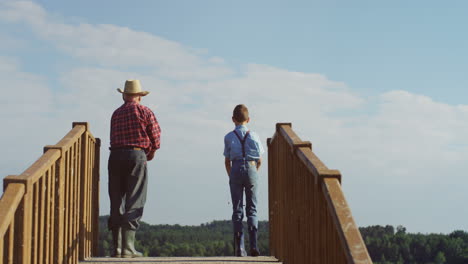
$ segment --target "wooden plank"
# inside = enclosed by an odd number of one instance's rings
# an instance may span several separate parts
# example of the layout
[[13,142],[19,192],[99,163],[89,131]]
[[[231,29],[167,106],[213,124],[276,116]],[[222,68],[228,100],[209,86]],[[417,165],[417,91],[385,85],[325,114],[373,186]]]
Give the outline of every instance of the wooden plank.
[[51,263],[50,258],[49,260],[50,255],[49,244],[51,232],[50,233],[51,228],[50,219],[51,215],[50,214],[51,209],[50,208],[50,202],[51,182],[50,184],[51,178],[51,167],[46,173],[44,176],[45,184],[45,231],[44,252],[44,262],[47,263]]
[[97,256],[99,247],[98,248],[99,234],[99,211],[100,189],[100,156],[101,140],[98,138],[94,139],[95,144],[93,144],[94,148],[91,149],[93,156],[93,168],[91,177],[93,177],[89,181],[93,183],[92,190],[92,194],[93,196],[91,200],[93,203],[90,215],[90,222],[91,226],[90,230],[92,234],[92,243],[90,244],[91,248],[91,256]]
[[93,255],[92,252],[93,246],[94,244],[92,232],[93,232],[93,220],[94,214],[93,207],[94,203],[92,202],[94,198],[95,200],[94,193],[94,174],[93,169],[95,160],[94,157],[94,150],[95,144],[91,144],[91,140],[87,139],[89,140],[88,145],[87,153],[88,157],[88,164],[87,162],[88,170],[86,176],[88,180],[88,196],[90,201],[87,205],[86,232],[87,230],[86,243],[86,253],[88,257]]
[[115,263],[118,264],[130,263],[147,264],[198,264],[202,263],[219,264],[230,264],[228,263],[237,264],[282,264],[279,260],[274,257],[266,256],[261,256],[257,257],[149,257],[128,259],[120,258],[91,258],[79,263],[94,264],[100,264],[104,263],[111,264]]
[[92,210],[92,191],[93,193],[92,185],[93,187],[92,178],[92,144],[88,137],[87,142],[87,147],[85,151],[86,159],[86,171],[84,176],[86,179],[86,189],[85,187],[86,197],[87,201],[85,205],[85,209],[86,213],[83,220],[84,220],[85,233],[84,238],[84,257],[87,258],[91,256],[91,237],[90,233],[92,230],[91,224],[92,214],[91,216]]
[[95,199],[94,194],[95,189],[94,188],[94,171],[93,171],[95,159],[94,151],[95,145],[89,138],[87,153],[88,161],[87,165],[88,167],[87,175],[86,176],[88,180],[88,194],[89,202],[87,205],[86,232],[87,230],[86,243],[86,251],[87,257],[93,256],[92,250],[93,252],[93,247],[94,243],[92,234],[93,230],[94,209],[93,205],[94,205],[93,199]]
[[16,218],[18,222],[16,226],[18,231],[17,236],[18,237],[15,241],[19,251],[18,256],[18,263],[27,264],[31,263],[31,257],[32,235],[32,218],[33,196],[33,185],[31,180],[25,180],[25,193],[22,201],[19,207],[21,211],[17,212]]
[[16,210],[17,210],[25,192],[25,185],[18,183],[12,183],[8,184],[0,200],[0,212],[2,212],[2,217],[0,217],[0,238],[4,239],[3,238],[12,221],[14,220]]
[[72,130],[59,141],[56,145],[62,148],[67,152],[73,145],[77,140],[77,139],[81,137],[81,136],[85,131],[86,130],[85,126],[81,125],[76,125],[78,126],[74,126]]
[[290,148],[292,148],[295,143],[298,143],[302,141],[297,134],[293,131],[291,126],[287,125],[283,125],[279,128],[279,132],[283,137],[286,141]]
[[8,176],[4,178],[4,183],[19,182],[30,181],[34,183],[55,163],[60,156],[60,151],[52,149],[52,150],[46,152],[28,168],[21,174],[17,176]]
[[0,263],[4,264],[2,263],[6,262],[4,260],[4,248],[5,250],[4,240],[3,236],[0,236]]
[[338,180],[329,178],[324,180],[323,186],[325,199],[327,200],[327,205],[339,234],[342,245],[347,257],[348,263],[371,264],[372,262],[358,228],[353,219],[352,214],[339,184]]
[[50,169],[48,176],[48,183],[47,187],[49,191],[47,196],[48,202],[47,200],[48,205],[47,210],[48,211],[47,216],[48,221],[47,222],[48,227],[47,230],[47,263],[53,263],[54,257],[54,250],[53,252],[54,244],[54,208],[55,192],[55,188],[54,184],[55,180],[55,163]]
[[71,212],[71,204],[70,206],[71,197],[71,156],[69,148],[64,154],[65,156],[66,164],[65,177],[66,181],[65,188],[65,219],[63,224],[65,229],[64,236],[64,260],[66,263],[70,263],[70,244],[71,237],[70,232],[71,224],[70,226]]
[[80,152],[81,143],[80,141],[82,137],[78,138],[73,147],[74,149],[73,154],[74,152],[74,168],[75,172],[74,179],[74,198],[73,202],[74,206],[74,219],[73,246],[74,254],[73,263],[78,263],[79,257],[79,238],[80,216],[80,204],[82,201],[80,198],[80,186],[81,178],[80,169],[81,165],[80,160],[81,153]]
[[10,226],[8,233],[8,262],[9,264],[13,264],[15,255],[14,252],[15,245],[14,241],[15,227],[15,221],[13,221]]
[[38,263],[44,263],[45,261],[44,255],[45,233],[44,226],[45,228],[45,212],[44,208],[45,202],[45,178],[43,177],[42,176],[38,183],[39,191],[39,203],[40,207],[39,212],[39,234],[37,238],[39,246],[38,251],[39,251],[38,258]]
[[77,189],[77,184],[78,176],[77,169],[78,163],[77,165],[76,140],[70,150],[72,157],[72,187],[71,185],[72,190],[71,205],[72,209],[71,228],[71,242],[72,258],[71,263],[76,264],[78,261],[78,250],[79,248],[77,243],[79,238],[77,235],[77,224],[79,215],[77,213],[78,200],[77,199],[77,191],[80,189]]
[[33,186],[33,194],[32,192],[33,198],[32,197],[33,203],[32,224],[32,259],[31,263],[36,264],[38,263],[39,259],[38,245],[39,239],[38,240],[39,234],[39,189],[37,181]]
[[54,249],[55,235],[55,202],[55,183],[56,167],[55,165],[51,167],[49,178],[50,184],[49,191],[50,189],[49,198],[49,222],[50,228],[49,233],[50,231],[48,243],[49,241],[48,249],[49,247],[49,260],[48,258],[49,263],[53,263],[55,255]]
[[65,203],[64,199],[65,187],[65,159],[64,154],[61,150],[62,155],[56,164],[55,175],[55,182],[56,180],[55,189],[55,219],[54,223],[55,235],[54,239],[56,242],[54,245],[54,264],[63,263],[64,241],[64,226],[63,228],[64,220],[64,207]]
[[88,154],[87,156],[88,143],[87,132],[85,132],[81,138],[80,161],[81,172],[80,176],[81,182],[80,194],[82,202],[80,205],[80,217],[79,240],[79,254],[80,252],[79,259],[80,261],[85,259],[85,257],[88,257],[85,251],[86,225],[86,219],[87,215],[86,206],[89,202],[87,194],[87,186],[88,182],[87,171],[87,162]]

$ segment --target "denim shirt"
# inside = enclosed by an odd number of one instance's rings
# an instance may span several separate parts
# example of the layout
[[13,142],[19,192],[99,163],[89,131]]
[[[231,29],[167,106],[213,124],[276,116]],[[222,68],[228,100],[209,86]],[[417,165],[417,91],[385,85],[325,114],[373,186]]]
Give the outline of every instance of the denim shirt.
[[[243,159],[242,144],[239,140],[235,133],[231,130],[224,138],[224,156],[230,160],[238,160]],[[258,135],[254,132],[250,131],[248,136],[245,142],[245,151],[247,160],[258,160],[264,152],[263,148]],[[234,128],[241,138],[244,138],[248,129],[245,125],[239,125]]]

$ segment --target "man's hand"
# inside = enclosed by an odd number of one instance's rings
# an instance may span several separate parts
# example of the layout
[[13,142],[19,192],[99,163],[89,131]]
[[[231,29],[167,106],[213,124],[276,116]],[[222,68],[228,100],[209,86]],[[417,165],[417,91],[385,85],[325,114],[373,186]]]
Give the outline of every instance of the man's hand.
[[256,164],[257,171],[258,171],[261,165],[262,161],[261,157],[259,160],[258,158],[257,165]]
[[150,161],[154,158],[156,150],[152,151],[147,154],[147,161]]

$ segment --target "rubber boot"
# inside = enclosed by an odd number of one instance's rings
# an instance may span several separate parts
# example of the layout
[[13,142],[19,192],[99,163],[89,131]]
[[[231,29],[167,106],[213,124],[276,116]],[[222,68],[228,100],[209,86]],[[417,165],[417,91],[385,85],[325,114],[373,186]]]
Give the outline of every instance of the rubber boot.
[[136,231],[134,230],[126,229],[122,229],[122,233],[123,243],[122,242],[123,247],[121,255],[122,258],[130,258],[143,257],[142,253],[137,251],[134,246],[135,240],[135,235]]
[[234,235],[234,246],[235,256],[242,257],[248,256],[247,255],[244,245],[244,237],[242,232],[236,232]]
[[122,243],[122,237],[121,228],[114,228],[113,230],[112,228],[112,232],[113,250],[111,256],[112,257],[120,258],[121,257]]
[[257,244],[257,230],[255,227],[251,227],[250,229],[249,227],[249,232],[250,250],[250,255],[255,257],[260,255]]

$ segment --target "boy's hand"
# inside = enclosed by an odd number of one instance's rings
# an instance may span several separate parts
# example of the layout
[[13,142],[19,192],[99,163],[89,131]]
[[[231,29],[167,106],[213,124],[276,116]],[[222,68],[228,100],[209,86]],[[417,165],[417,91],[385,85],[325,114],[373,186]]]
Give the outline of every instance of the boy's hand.
[[231,166],[231,162],[229,158],[225,158],[225,166],[228,177],[230,176]]
[[258,171],[261,165],[262,161],[261,157],[259,160],[258,158],[257,165],[256,164],[257,171]]

